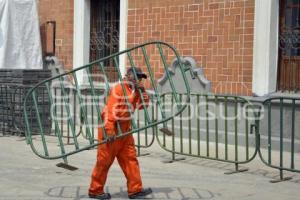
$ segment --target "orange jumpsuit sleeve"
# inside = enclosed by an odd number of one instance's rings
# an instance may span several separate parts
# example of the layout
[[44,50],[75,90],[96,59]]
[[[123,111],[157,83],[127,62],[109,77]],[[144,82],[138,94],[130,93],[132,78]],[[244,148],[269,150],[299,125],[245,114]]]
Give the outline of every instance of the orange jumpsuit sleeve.
[[108,135],[112,135],[116,134],[115,131],[115,126],[117,119],[117,114],[116,110],[119,108],[117,108],[120,103],[122,96],[122,92],[120,87],[116,86],[110,90],[110,93],[107,99],[105,114],[106,119],[105,128],[107,132]]
[[138,92],[137,97],[135,101],[134,106],[135,109],[139,109],[140,110],[144,108],[142,107],[145,106],[148,107],[150,99],[148,93],[147,95],[146,91],[145,91],[142,93],[145,104],[146,105],[143,105],[143,103],[139,93]]

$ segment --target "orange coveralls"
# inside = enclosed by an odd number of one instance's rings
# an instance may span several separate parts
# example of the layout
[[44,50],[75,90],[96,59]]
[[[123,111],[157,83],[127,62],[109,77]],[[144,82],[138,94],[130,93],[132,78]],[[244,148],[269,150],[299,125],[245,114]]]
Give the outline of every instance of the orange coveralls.
[[[89,190],[89,194],[93,194],[96,195],[104,193],[104,187],[109,169],[116,157],[121,168],[127,180],[128,195],[129,195],[142,191],[142,183],[138,161],[136,157],[136,152],[133,135],[129,135],[111,142],[104,144],[98,146],[97,157],[97,161],[92,173],[92,177]],[[104,125],[107,135],[115,135],[117,132],[117,120],[119,122],[122,132],[130,131],[131,127],[130,112],[125,100],[121,84],[116,84],[110,91],[107,101],[107,103],[101,115],[104,121]],[[125,88],[128,99],[134,110],[143,108],[141,98],[138,92],[131,89],[128,83],[125,83]],[[145,91],[143,92],[143,96],[147,107],[150,99],[149,98]],[[98,127],[98,139],[103,140],[102,128]]]

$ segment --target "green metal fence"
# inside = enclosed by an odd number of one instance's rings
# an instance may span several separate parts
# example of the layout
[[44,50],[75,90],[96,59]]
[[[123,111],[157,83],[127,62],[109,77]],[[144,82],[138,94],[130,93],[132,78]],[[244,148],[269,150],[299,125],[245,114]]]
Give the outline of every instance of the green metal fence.
[[[256,108],[247,100],[241,97],[231,96],[192,93],[187,109],[167,123],[175,134],[171,137],[167,137],[157,132],[157,140],[162,148],[172,153],[172,160],[175,160],[175,154],[204,158],[237,164],[236,165],[236,171],[239,171],[238,164],[250,162],[257,154],[255,131],[259,123],[257,119],[258,113]],[[164,94],[162,97],[164,104],[166,110],[172,113],[174,108],[173,99],[169,94]],[[188,94],[180,94],[179,97],[184,102]]]
[[[260,157],[263,163],[270,167],[275,168],[280,170],[280,176],[278,180],[273,180],[273,182],[281,181],[290,179],[290,177],[283,178],[283,170],[300,173],[300,160],[299,156],[300,148],[299,144],[300,136],[300,128],[299,124],[300,120],[300,98],[284,97],[273,97],[264,101],[263,104],[265,107],[264,118],[266,122],[264,129],[266,130],[264,135],[260,134],[259,137],[266,137],[266,141],[267,142],[263,143],[261,138],[257,139],[260,141],[258,151]],[[262,150],[266,149],[266,151]]]
[[[143,66],[149,78],[147,85],[151,95],[151,103],[148,107],[131,114],[132,130],[123,134],[119,131],[117,135],[117,139],[129,134],[136,133],[138,154],[141,155],[140,149],[150,147],[156,139],[161,147],[172,154],[172,160],[176,160],[176,155],[182,155],[221,161],[235,164],[235,172],[244,171],[239,168],[239,164],[249,163],[258,154],[265,165],[280,170],[280,180],[286,180],[290,178],[283,178],[283,170],[300,173],[299,145],[300,137],[299,133],[300,127],[300,98],[274,97],[265,100],[262,105],[265,112],[243,97],[235,96],[191,93],[186,77],[186,73],[189,69],[182,65],[179,55],[173,47],[163,42],[152,42],[140,45],[99,60],[64,74],[45,80],[31,89],[27,94],[24,101],[24,111],[27,141],[35,154],[46,159],[64,158],[65,164],[67,156],[85,150],[93,148],[100,144],[107,142],[107,137],[102,141],[97,140],[97,127],[104,127],[100,114],[105,105],[108,92],[112,84],[107,78],[107,64],[112,64],[118,73],[119,82],[122,83],[123,91],[126,96],[119,66],[120,56],[125,56],[130,66]],[[174,58],[178,60],[185,90],[178,92],[174,85],[169,69],[169,64]],[[158,87],[156,79],[156,68],[163,66],[171,88],[172,93],[160,93]],[[77,71],[84,71],[87,75],[88,85],[84,88],[79,85],[76,75]],[[74,80],[73,85],[65,81],[66,75]],[[6,97],[2,96],[0,101],[7,101]],[[52,142],[59,145],[47,145]],[[1,90],[8,90],[3,86]],[[172,133],[169,137],[166,133]]]
[[[183,84],[187,94],[191,92],[186,77],[186,72],[191,70],[181,64],[179,55],[174,48],[168,44],[161,42],[149,42],[109,56],[96,61],[84,66],[63,74],[47,79],[33,87],[26,95],[24,103],[24,114],[26,126],[26,133],[27,141],[35,154],[42,158],[49,159],[63,158],[66,164],[68,156],[84,150],[90,149],[100,144],[107,142],[106,134],[100,114],[105,103],[107,94],[110,88],[111,84],[107,78],[107,66],[114,67],[118,75],[118,81],[121,85],[125,98],[126,105],[130,108],[121,72],[119,66],[119,62],[122,56],[126,56],[128,63],[132,66],[139,66],[144,68],[149,78],[146,88],[154,91],[153,100],[158,107],[161,116],[160,120],[151,119],[148,109],[144,107],[143,112],[146,118],[146,123],[142,126],[138,127],[136,117],[131,112],[131,122],[132,130],[125,133],[117,132],[117,138],[123,137],[130,134],[148,129],[159,124],[163,124],[163,130],[169,130],[165,122],[171,119],[182,112],[185,108],[190,98],[186,98],[185,104],[178,104],[174,113],[170,115],[166,114],[161,102],[161,96],[157,85],[155,67],[163,66],[172,89],[172,95],[176,102],[179,102],[178,95],[168,68],[172,60],[177,59],[179,64],[180,71],[184,81]],[[97,111],[96,127],[89,123],[88,114],[83,96],[84,96],[76,73],[80,71],[84,71],[88,79],[88,86],[91,90],[92,110]],[[77,121],[71,104],[72,97],[65,81],[67,76],[74,82],[76,101],[81,114],[81,122]],[[104,141],[95,140],[94,130],[99,126],[103,128],[104,136]],[[65,140],[62,129],[65,128],[65,124],[69,127],[71,134],[68,138],[73,145],[65,145]],[[83,139],[78,136],[76,129],[78,125],[84,127],[86,136]],[[54,125],[54,132],[46,130],[44,124],[46,120],[51,120]],[[66,112],[60,112],[66,123],[59,123],[59,119],[56,115],[58,112],[54,110],[60,107]],[[40,101],[41,96],[45,96],[52,106],[45,111],[42,100]],[[98,95],[96,91],[97,86],[107,91],[103,95]],[[32,118],[36,119],[38,126],[38,131],[34,132],[33,127]],[[59,97],[63,105],[57,105],[56,98]],[[44,112],[50,112],[49,119],[45,118]],[[59,145],[47,145],[50,143],[54,143]],[[54,89],[58,87],[59,91]],[[100,105],[101,101],[104,104]],[[98,75],[96,78],[95,73]]]

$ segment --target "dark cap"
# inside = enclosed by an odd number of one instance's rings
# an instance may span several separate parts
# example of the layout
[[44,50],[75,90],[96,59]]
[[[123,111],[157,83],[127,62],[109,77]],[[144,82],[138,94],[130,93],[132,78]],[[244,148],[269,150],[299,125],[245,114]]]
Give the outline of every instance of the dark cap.
[[134,70],[138,78],[142,78],[147,79],[147,76],[140,68],[136,67],[130,67],[129,69],[128,67],[127,74],[129,73],[133,73],[134,75]]

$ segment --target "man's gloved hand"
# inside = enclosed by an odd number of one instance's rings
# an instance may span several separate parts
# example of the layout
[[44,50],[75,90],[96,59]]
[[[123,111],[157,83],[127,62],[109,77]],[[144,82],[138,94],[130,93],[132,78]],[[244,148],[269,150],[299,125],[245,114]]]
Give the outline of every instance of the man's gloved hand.
[[114,142],[112,141],[116,140],[116,135],[108,135],[107,138],[107,142]]
[[116,135],[114,131],[109,129],[110,130],[106,130],[106,138],[104,138],[108,143],[112,142],[116,139]]

